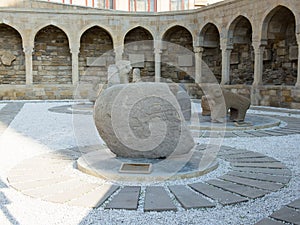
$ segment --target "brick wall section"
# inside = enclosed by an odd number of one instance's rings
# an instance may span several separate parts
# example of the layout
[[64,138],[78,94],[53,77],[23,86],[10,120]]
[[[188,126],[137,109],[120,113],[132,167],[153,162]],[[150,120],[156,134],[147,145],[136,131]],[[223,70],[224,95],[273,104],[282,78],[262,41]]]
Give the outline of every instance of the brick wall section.
[[[93,27],[89,29],[82,35],[80,45],[79,63],[79,67],[80,81],[84,83],[105,83],[107,79],[107,68],[109,64],[114,64],[114,58],[113,45],[112,40],[109,34],[103,29],[99,27]],[[101,58],[104,64],[100,63],[99,65],[97,62],[91,64],[91,61],[88,65],[88,58]]]
[[16,60],[14,60],[10,66],[1,64],[0,62],[0,84],[25,84],[26,80],[25,73],[25,60],[23,51],[22,46],[22,39],[19,33],[11,27],[1,24],[0,27],[0,51],[7,51],[11,53],[16,56]]
[[71,56],[68,39],[65,33],[61,30],[56,27],[52,26],[47,26],[38,32],[35,38],[33,58],[33,84],[72,84],[72,65]]

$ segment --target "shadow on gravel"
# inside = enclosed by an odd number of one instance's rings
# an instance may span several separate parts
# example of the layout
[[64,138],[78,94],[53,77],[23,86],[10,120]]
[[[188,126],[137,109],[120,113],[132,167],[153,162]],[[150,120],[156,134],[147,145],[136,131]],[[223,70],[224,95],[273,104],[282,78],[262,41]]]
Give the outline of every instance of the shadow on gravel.
[[9,199],[6,196],[1,190],[5,188],[9,188],[8,187],[0,178],[0,209],[3,213],[4,215],[11,224],[16,225],[20,225],[20,224],[17,220],[10,212],[7,208],[6,205],[10,204],[11,203]]

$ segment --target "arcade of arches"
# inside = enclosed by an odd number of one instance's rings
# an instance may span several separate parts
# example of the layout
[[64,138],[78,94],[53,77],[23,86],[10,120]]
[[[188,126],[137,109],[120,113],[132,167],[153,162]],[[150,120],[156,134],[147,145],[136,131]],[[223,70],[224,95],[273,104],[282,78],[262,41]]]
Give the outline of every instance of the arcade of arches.
[[[125,12],[104,12],[100,10],[73,8],[69,6],[59,6],[46,2],[37,2],[25,5],[28,0],[14,8],[16,20],[11,17],[12,9],[0,8],[0,99],[57,99],[72,98],[78,82],[89,84],[105,84],[107,77],[107,67],[121,59],[130,60],[133,67],[140,67],[143,80],[152,81],[165,80],[185,84],[191,97],[200,97],[202,93],[196,83],[207,82],[208,68],[214,75],[215,80],[226,88],[250,97],[253,104],[295,108],[300,108],[300,75],[299,67],[300,19],[299,15],[300,3],[295,0],[276,1],[268,0],[264,3],[258,0],[238,0],[231,4],[220,4],[195,11],[159,13],[138,15]],[[11,63],[6,63],[7,54],[16,56]],[[58,12],[54,19],[46,20]],[[21,10],[29,6],[25,13]],[[24,19],[31,13],[30,19]],[[233,8],[229,14],[229,7]],[[42,13],[39,8],[44,8]]]

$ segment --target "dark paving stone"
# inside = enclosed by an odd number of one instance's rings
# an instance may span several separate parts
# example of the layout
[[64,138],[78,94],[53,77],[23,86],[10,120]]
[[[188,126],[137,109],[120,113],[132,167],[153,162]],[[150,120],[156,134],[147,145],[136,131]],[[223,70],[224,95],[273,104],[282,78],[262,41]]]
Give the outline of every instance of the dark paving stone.
[[278,133],[271,130],[263,130],[265,131],[260,131],[258,132],[264,133],[270,136],[283,136],[283,134],[282,133]]
[[[7,127],[9,126],[12,121],[13,121],[16,116],[20,111],[24,105],[24,103],[7,103],[0,111],[0,122]],[[6,128],[2,126],[2,128],[0,128],[0,134],[2,134]]]
[[289,207],[295,208],[300,210],[300,198],[288,204]]
[[256,158],[251,157],[247,158],[226,158],[226,161],[232,162],[253,163],[260,162],[258,163],[265,162],[277,162],[279,161],[275,159],[270,157],[262,157]]
[[163,187],[155,186],[151,186],[146,188],[145,199],[144,207],[144,211],[163,211],[170,210],[175,211],[178,209],[177,208],[170,197],[166,191]]
[[119,193],[116,194],[113,198],[107,205],[105,208],[106,209],[119,209],[136,210],[138,206],[138,203],[140,191],[141,188],[137,186],[127,186],[122,189],[121,189]]
[[286,169],[280,169],[262,168],[257,168],[239,167],[233,167],[232,169],[235,171],[250,172],[257,173],[261,173],[275,175],[280,175],[290,177],[292,174],[290,170]]
[[254,173],[242,172],[232,171],[226,174],[228,175],[240,177],[253,179],[258,180],[274,182],[279,183],[285,184],[289,182],[290,181],[290,177],[282,176],[276,176],[264,174]]
[[259,153],[258,153],[247,151],[246,152],[242,152],[237,154],[228,154],[221,157],[224,157],[226,159],[235,159],[250,158],[263,158],[267,156]]
[[169,186],[170,191],[174,194],[176,198],[185,209],[196,208],[210,207],[214,207],[216,205],[215,204],[209,201],[200,195],[196,193],[187,187],[183,185],[178,185],[174,186]]
[[286,224],[278,221],[276,221],[268,218],[264,218],[266,219],[263,219],[260,221],[254,224],[257,225],[281,225]]
[[231,192],[236,193],[245,197],[247,197],[253,199],[264,196],[265,195],[269,193],[269,191],[263,190],[258,189],[243,185],[237,184],[231,182],[219,180],[208,180],[206,183],[223,189]]
[[282,169],[286,168],[282,163],[278,162],[272,162],[270,163],[231,163],[232,166],[237,167],[249,167],[253,168],[251,167],[260,168],[275,168]]
[[269,216],[272,218],[283,221],[295,224],[300,224],[300,211],[297,211],[294,209],[286,207],[284,207],[277,211],[276,211],[272,214]]
[[223,205],[227,205],[234,204],[242,202],[248,201],[247,198],[245,198],[241,196],[236,195],[230,192],[217,188],[213,186],[202,183],[195,183],[193,184],[189,184],[190,187],[204,195],[208,197],[218,201]]
[[266,190],[272,191],[276,191],[284,187],[284,185],[271,182],[266,181],[262,181],[245,178],[238,177],[234,176],[227,175],[223,175],[223,176],[217,178],[221,179],[244,185],[261,189]]
[[264,137],[269,136],[269,134],[264,132],[258,131],[245,131],[245,133],[249,134],[256,137]]
[[243,131],[233,131],[233,135],[234,134],[239,137],[254,137],[252,134],[246,133]]

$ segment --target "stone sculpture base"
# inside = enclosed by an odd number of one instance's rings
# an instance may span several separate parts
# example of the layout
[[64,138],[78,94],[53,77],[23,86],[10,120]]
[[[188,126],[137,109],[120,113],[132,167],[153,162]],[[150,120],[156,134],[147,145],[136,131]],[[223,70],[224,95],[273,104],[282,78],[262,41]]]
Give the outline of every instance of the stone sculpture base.
[[[94,151],[84,155],[77,160],[77,166],[79,170],[85,173],[108,180],[112,181],[141,182],[150,182],[180,179],[196,177],[203,175],[210,172],[218,167],[218,162],[216,161],[211,162],[208,166],[202,167],[198,167],[203,154],[197,150],[193,150],[188,154],[174,157],[170,157],[167,159],[134,159],[130,158],[116,157],[115,154],[111,153],[109,149],[103,149],[105,150]],[[151,173],[147,174],[143,173],[120,173],[119,170],[122,164],[123,163],[152,163],[152,168]]]

